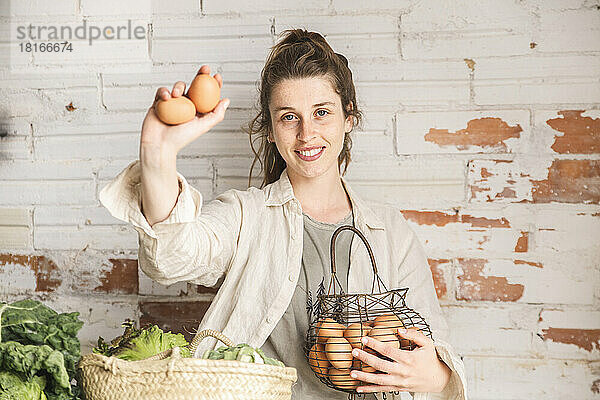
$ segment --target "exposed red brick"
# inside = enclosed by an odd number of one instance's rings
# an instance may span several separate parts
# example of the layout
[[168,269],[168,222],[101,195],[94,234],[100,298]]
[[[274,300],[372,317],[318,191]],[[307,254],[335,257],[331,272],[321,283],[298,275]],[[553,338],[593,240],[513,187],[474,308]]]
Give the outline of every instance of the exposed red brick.
[[529,232],[521,232],[521,236],[518,238],[514,251],[517,252],[527,252],[528,250],[528,246]]
[[543,268],[543,264],[535,262],[533,262],[522,260],[514,260],[514,263],[517,264],[523,264],[533,266],[539,268]]
[[107,260],[113,265],[110,270],[103,273],[103,276],[100,277],[101,285],[98,286],[93,290],[102,292],[111,293],[136,294],[139,292],[138,277],[138,261],[135,259],[111,259]]
[[474,227],[497,228],[509,228],[510,224],[508,220],[503,217],[499,219],[491,219],[483,217],[474,217],[470,215],[461,215],[461,222],[470,224]]
[[61,283],[61,279],[56,276],[58,270],[56,265],[53,261],[42,255],[18,255],[7,253],[2,253],[0,256],[0,266],[4,268],[10,268],[10,264],[18,265],[29,268],[34,272],[36,279],[36,291],[43,292],[54,292]]
[[433,278],[435,288],[438,299],[445,297],[447,290],[447,286],[444,277],[442,269],[440,268],[440,264],[450,263],[451,261],[447,259],[428,259],[428,263],[429,263]]
[[509,221],[503,217],[499,219],[491,219],[483,217],[476,217],[469,215],[450,214],[438,211],[401,210],[405,218],[421,225],[433,225],[442,227],[450,223],[464,223],[469,224],[474,227],[484,227],[488,228],[492,227],[507,228],[511,227]]
[[592,203],[596,204],[600,203],[600,160],[554,160],[549,170],[548,179],[537,181],[532,181],[533,186],[532,193],[533,203],[539,203],[557,202],[568,203]]
[[594,348],[598,349],[600,344],[600,329],[580,329],[558,328],[554,328],[550,327],[550,328],[542,330],[544,339],[547,339],[556,342],[568,344],[573,344],[588,351],[592,351]]
[[565,135],[556,137],[552,149],[559,153],[574,154],[587,154],[600,153],[600,118],[583,117],[582,114],[585,110],[567,110],[557,112],[564,118],[557,118],[546,121],[549,126]]
[[402,213],[406,219],[410,220],[419,224],[420,225],[435,225],[441,227],[446,225],[450,223],[454,223],[459,222],[458,214],[448,214],[443,212],[435,211],[402,210]]
[[140,319],[140,325],[143,326],[147,324],[157,324],[161,329],[175,333],[182,333],[188,341],[192,339],[197,329],[199,324],[210,305],[210,302],[201,301],[189,302],[151,302],[141,301],[139,304],[141,314]]
[[465,259],[461,258],[457,260],[462,268],[463,273],[458,276],[458,285],[456,295],[457,300],[480,301],[517,301],[522,297],[524,290],[524,285],[520,284],[511,284],[505,277],[491,276],[483,276],[482,272],[487,260],[483,259]]
[[600,211],[599,213],[595,213],[591,214],[591,216],[596,217],[600,217]]
[[459,130],[455,132],[450,132],[446,129],[440,129],[430,128],[429,132],[425,136],[425,140],[435,143],[441,146],[455,146],[462,151],[470,146],[492,147],[503,150],[507,149],[506,145],[504,141],[511,138],[519,138],[522,131],[521,125],[511,126],[499,118],[485,117],[472,120],[467,123],[467,128]]
[[493,176],[493,174],[489,172],[487,168],[483,167],[482,169],[481,167],[481,177],[484,179]]
[[[505,187],[502,192],[496,194],[495,198],[498,199],[513,199],[517,197],[516,192],[513,188]],[[511,183],[509,182],[507,181],[507,183]],[[490,201],[492,200],[487,200]]]

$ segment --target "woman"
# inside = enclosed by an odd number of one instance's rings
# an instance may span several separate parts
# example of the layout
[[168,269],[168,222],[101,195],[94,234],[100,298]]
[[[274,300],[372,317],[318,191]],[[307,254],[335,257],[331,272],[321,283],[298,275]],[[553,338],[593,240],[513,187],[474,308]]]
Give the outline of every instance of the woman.
[[[388,288],[409,287],[406,303],[421,314],[430,325],[435,341],[416,331],[398,332],[399,336],[413,340],[420,347],[411,352],[392,349],[372,338],[365,344],[394,360],[390,362],[357,349],[355,357],[385,373],[377,374],[352,371],[363,384],[358,389],[364,392],[409,391],[419,398],[466,398],[462,361],[443,340],[447,330],[434,289],[431,273],[421,247],[399,210],[391,206],[364,201],[355,194],[340,174],[341,165],[350,163],[351,131],[361,120],[350,70],[346,58],[334,52],[320,34],[299,29],[291,30],[273,47],[262,72],[258,116],[250,123],[248,131],[255,156],[263,163],[264,177],[262,189],[229,190],[205,205],[201,196],[176,170],[176,156],[181,149],[222,121],[230,99],[223,99],[212,112],[179,126],[166,126],[159,121],[151,106],[142,127],[139,161],[133,162],[101,192],[100,199],[113,215],[132,224],[139,234],[139,262],[142,270],[154,280],[168,285],[182,280],[211,287],[223,276],[223,282],[198,329],[217,329],[236,342],[245,342],[298,369],[298,381],[292,390],[296,399],[346,398],[346,394],[329,388],[318,380],[308,366],[302,349],[308,324],[306,309],[307,297],[314,298],[320,282],[329,280],[329,245],[332,232],[341,225],[352,224],[362,232],[372,247],[379,266],[379,275]],[[373,277],[370,260],[363,244],[347,231],[336,240],[337,275],[344,291],[350,293],[370,292]],[[185,90],[184,82],[177,82],[170,93],[166,87],[158,89],[155,100],[181,96]],[[215,340],[203,340],[196,354],[214,346]],[[260,142],[259,152],[254,151],[253,139]],[[206,65],[198,73],[211,73]],[[222,86],[222,77],[216,73],[215,77]]]

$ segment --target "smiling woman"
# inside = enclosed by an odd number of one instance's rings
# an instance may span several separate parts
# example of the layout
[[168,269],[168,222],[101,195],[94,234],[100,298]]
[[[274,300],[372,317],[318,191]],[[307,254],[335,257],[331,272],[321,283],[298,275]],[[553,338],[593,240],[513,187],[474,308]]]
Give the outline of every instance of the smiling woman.
[[[351,370],[348,362],[321,372],[337,382],[356,373],[356,389],[366,392],[409,391],[418,399],[429,399],[432,392],[440,392],[437,398],[467,399],[462,361],[445,340],[448,332],[436,295],[427,259],[417,238],[397,207],[363,199],[354,192],[343,176],[350,162],[351,132],[362,120],[347,59],[334,51],[320,34],[299,29],[284,32],[282,39],[272,48],[261,75],[258,113],[245,129],[255,156],[250,175],[257,159],[261,162],[263,177],[261,188],[230,189],[205,205],[201,193],[189,185],[184,177],[176,171],[177,153],[223,120],[230,99],[222,99],[212,112],[195,116],[191,121],[175,126],[164,125],[156,116],[154,105],[149,109],[142,127],[139,162],[133,162],[100,193],[100,200],[115,216],[132,224],[139,234],[139,266],[149,277],[165,285],[185,281],[213,287],[221,277],[223,282],[198,328],[221,331],[235,342],[263,348],[265,354],[297,369],[299,379],[292,389],[292,399],[346,399],[347,393],[327,387],[312,371],[303,350],[309,325],[307,307],[320,291],[321,281],[329,282],[331,276],[329,248],[333,232],[342,225],[353,225],[371,245],[380,266],[377,272],[387,288],[410,288],[406,302],[429,322],[435,342],[419,332],[394,332],[418,345],[416,350],[388,352],[374,339],[365,344],[393,361],[387,361],[361,350],[355,356],[378,373]],[[352,235],[341,235],[336,242],[337,276],[344,293],[371,293],[372,273],[369,255],[358,250]],[[185,83],[177,82],[170,93],[166,87],[158,89],[155,102],[184,95]],[[196,357],[217,344],[203,340],[196,352]],[[210,74],[209,66],[202,66],[199,74]],[[221,88],[224,79],[217,73],[215,78]]]
[[[262,71],[259,92],[259,112],[245,130],[250,136],[250,144],[256,157],[250,169],[249,183],[256,160],[260,161],[264,175],[262,186],[275,182],[292,159],[283,157],[278,149],[279,143],[276,133],[300,128],[310,135],[312,121],[319,126],[328,125],[329,130],[335,129],[342,134],[342,146],[338,149],[329,148],[331,153],[336,153],[338,166],[344,165],[344,174],[351,160],[350,151],[352,144],[350,133],[355,127],[360,127],[362,120],[362,114],[357,105],[352,73],[348,66],[348,61],[345,56],[334,52],[321,34],[300,29],[284,31],[282,40],[273,47]],[[317,144],[308,143],[298,140],[299,150],[316,146],[327,147],[325,143]],[[291,104],[292,98],[298,89],[306,95],[294,97],[299,104]],[[254,147],[258,141],[258,152]],[[309,112],[312,118],[306,118]]]

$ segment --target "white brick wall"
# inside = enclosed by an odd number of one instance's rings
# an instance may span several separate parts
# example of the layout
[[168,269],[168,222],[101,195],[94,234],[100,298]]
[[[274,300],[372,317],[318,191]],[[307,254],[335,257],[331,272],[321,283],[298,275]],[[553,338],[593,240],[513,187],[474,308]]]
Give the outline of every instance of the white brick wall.
[[[186,283],[163,287],[136,271],[137,237],[135,230],[112,217],[98,202],[98,191],[138,155],[141,122],[157,88],[182,80],[188,83],[202,63],[224,77],[223,96],[232,100],[224,122],[180,153],[178,169],[208,202],[229,188],[245,189],[253,156],[247,136],[239,128],[253,117],[257,83],[265,58],[280,32],[294,26],[322,32],[335,50],[348,56],[365,119],[364,130],[354,132],[351,164],[345,177],[362,196],[400,207],[429,256],[440,301],[450,328],[450,340],[464,358],[471,399],[596,399],[600,390],[600,272],[600,3],[595,0],[456,1],[285,1],[175,0],[170,1],[14,0],[0,3],[0,218],[0,292],[3,300],[37,296],[62,311],[79,310],[86,323],[80,335],[86,352],[101,335],[108,339],[120,333],[120,321],[141,316],[145,302],[171,303],[211,301],[213,293]],[[88,47],[85,40],[74,41],[75,52],[67,54],[38,53],[10,58],[10,39],[16,24],[120,25],[129,20],[148,29],[144,40],[98,41]],[[550,125],[551,119],[562,123],[560,130]]]

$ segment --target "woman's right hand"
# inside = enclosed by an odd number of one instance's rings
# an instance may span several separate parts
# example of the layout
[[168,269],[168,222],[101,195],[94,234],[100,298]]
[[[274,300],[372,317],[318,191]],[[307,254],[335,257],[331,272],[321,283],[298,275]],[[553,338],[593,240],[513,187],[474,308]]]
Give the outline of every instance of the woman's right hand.
[[[164,159],[165,154],[175,158],[180,150],[207,132],[224,119],[225,111],[231,101],[227,98],[222,99],[211,112],[202,114],[196,113],[195,118],[186,123],[172,126],[164,123],[159,119],[155,111],[155,107],[158,101],[181,96],[185,93],[186,85],[183,81],[177,81],[171,92],[165,87],[159,88],[156,93],[155,100],[145,116],[142,127],[140,147],[140,159],[144,164],[144,158]],[[207,65],[203,65],[197,74],[210,74],[210,69]],[[223,84],[222,77],[217,72],[214,76],[221,88]]]

